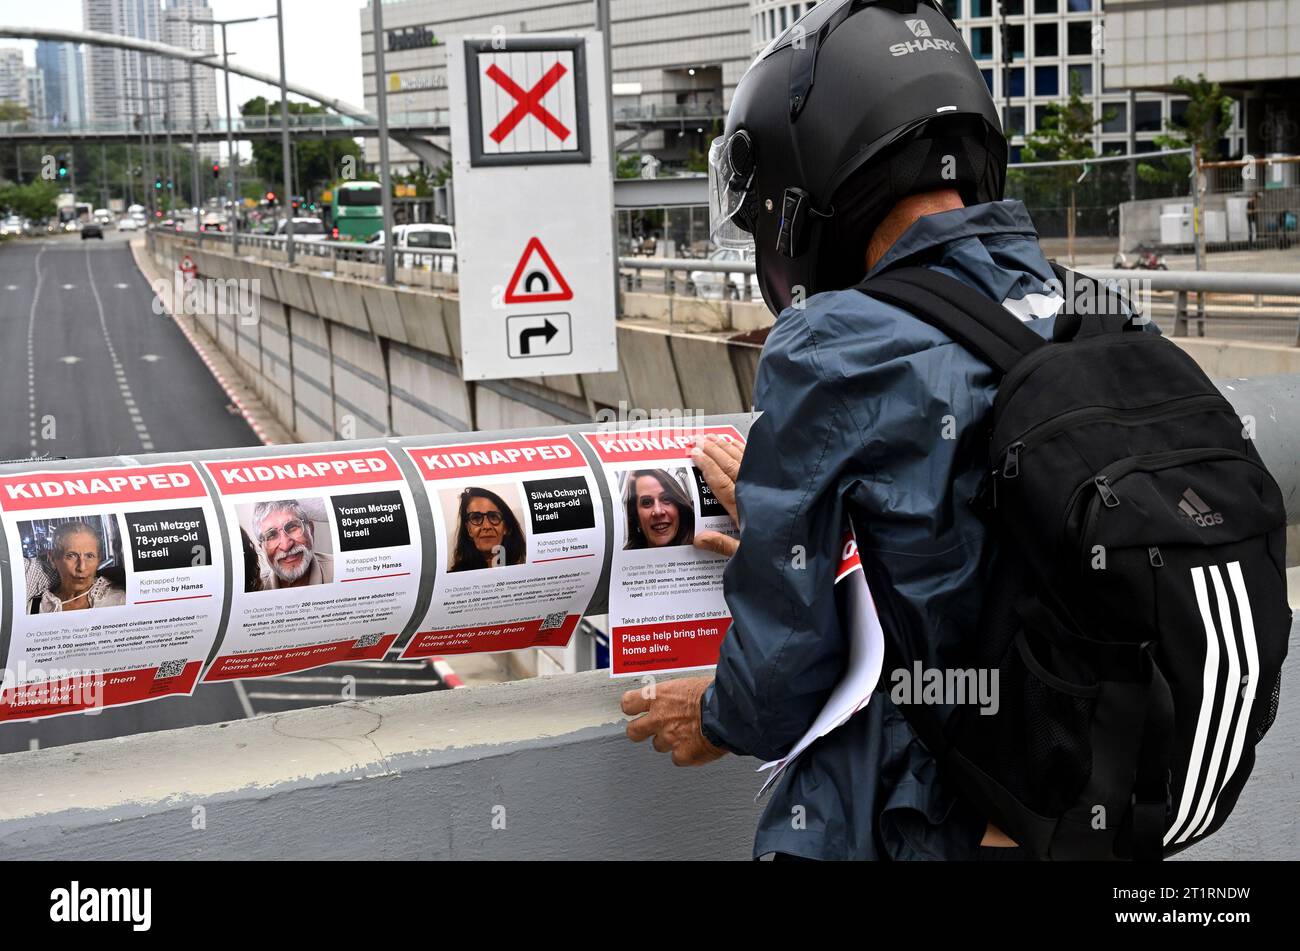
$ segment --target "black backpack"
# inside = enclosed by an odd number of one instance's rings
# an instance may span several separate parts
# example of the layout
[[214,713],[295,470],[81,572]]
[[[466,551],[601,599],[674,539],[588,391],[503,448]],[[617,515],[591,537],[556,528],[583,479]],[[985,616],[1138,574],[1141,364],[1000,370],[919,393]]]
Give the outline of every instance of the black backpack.
[[876,592],[886,632],[887,665],[930,661],[946,668],[997,671],[999,710],[984,716],[974,705],[899,705],[909,722],[965,797],[1033,856],[1042,859],[1159,859],[1214,833],[1228,817],[1253,767],[1255,747],[1274,721],[1290,626],[1285,577],[1285,503],[1233,408],[1190,357],[1162,335],[1145,332],[1124,306],[1119,315],[1090,316],[1102,308],[1071,305],[1075,300],[1114,301],[1097,281],[1057,268],[1068,294],[1049,343],[983,294],[942,273],[909,266],[864,280],[857,288],[932,325],[992,367],[1002,377],[989,421],[989,475],[975,504],[983,512],[993,549],[977,643],[962,646],[963,657],[940,657],[908,635],[902,613],[888,609],[889,592]]

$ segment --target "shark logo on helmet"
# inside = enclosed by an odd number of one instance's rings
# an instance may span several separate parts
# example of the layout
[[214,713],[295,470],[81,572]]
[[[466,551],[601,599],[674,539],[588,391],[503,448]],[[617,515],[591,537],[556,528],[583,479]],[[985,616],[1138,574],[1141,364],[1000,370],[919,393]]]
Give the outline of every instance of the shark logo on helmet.
[[891,55],[897,57],[924,50],[940,50],[957,53],[957,47],[954,42],[933,37],[928,23],[923,19],[910,19],[903,22],[917,39],[911,41],[892,44],[889,48]]

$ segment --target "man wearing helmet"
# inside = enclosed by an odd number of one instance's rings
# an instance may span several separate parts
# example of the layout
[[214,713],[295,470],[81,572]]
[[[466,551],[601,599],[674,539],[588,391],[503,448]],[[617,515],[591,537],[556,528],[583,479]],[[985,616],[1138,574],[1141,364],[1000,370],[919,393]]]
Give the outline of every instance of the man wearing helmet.
[[[851,519],[882,622],[919,632],[936,656],[975,633],[994,552],[973,505],[988,458],[981,427],[992,406],[998,380],[989,366],[909,312],[853,289],[864,278],[904,263],[945,273],[1002,305],[1047,337],[1062,301],[1024,205],[1002,199],[1008,149],[988,88],[951,20],[934,0],[826,0],[762,52],[737,86],[726,128],[710,153],[715,241],[753,243],[763,298],[778,317],[765,346],[755,385],[756,419],[736,484],[742,539],[724,577],[733,624],[725,638],[714,680],[691,678],[658,684],[653,698],[625,695],[624,712],[648,714],[628,725],[632,739],[651,737],[681,765],[706,763],[728,751],[772,761],[785,755],[808,729],[846,669],[849,639],[832,589],[844,527]],[[954,859],[1018,855],[1019,849],[940,779],[937,763],[888,695],[887,673],[868,705],[842,726],[814,742],[786,771],[760,822],[754,852],[818,859]]]

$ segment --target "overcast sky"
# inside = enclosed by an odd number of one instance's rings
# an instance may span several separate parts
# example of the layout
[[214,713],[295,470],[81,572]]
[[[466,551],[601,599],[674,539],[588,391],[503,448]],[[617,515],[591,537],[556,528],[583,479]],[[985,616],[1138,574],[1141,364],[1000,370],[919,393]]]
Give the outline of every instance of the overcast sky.
[[[287,77],[291,81],[359,106],[363,104],[358,11],[367,5],[365,0],[284,0]],[[0,24],[82,29],[82,0],[0,0]],[[228,27],[232,62],[278,76],[278,51],[275,21],[271,20]],[[275,0],[208,0],[215,19],[227,19],[275,13]],[[268,88],[259,82],[231,74],[231,94],[236,105],[260,94],[268,94]],[[34,64],[35,42],[0,39],[0,46],[24,46],[28,63]],[[225,108],[222,82],[219,77],[217,87],[219,103]],[[220,32],[216,41],[220,52]]]

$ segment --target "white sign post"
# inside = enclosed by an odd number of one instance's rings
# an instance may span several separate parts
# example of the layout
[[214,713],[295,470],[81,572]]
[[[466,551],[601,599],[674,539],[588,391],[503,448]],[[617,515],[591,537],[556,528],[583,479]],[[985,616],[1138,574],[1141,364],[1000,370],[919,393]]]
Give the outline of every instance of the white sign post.
[[454,190],[457,226],[462,368],[466,380],[617,371],[613,229],[613,191],[602,46],[596,33],[568,35],[537,34],[460,39],[447,43]]

